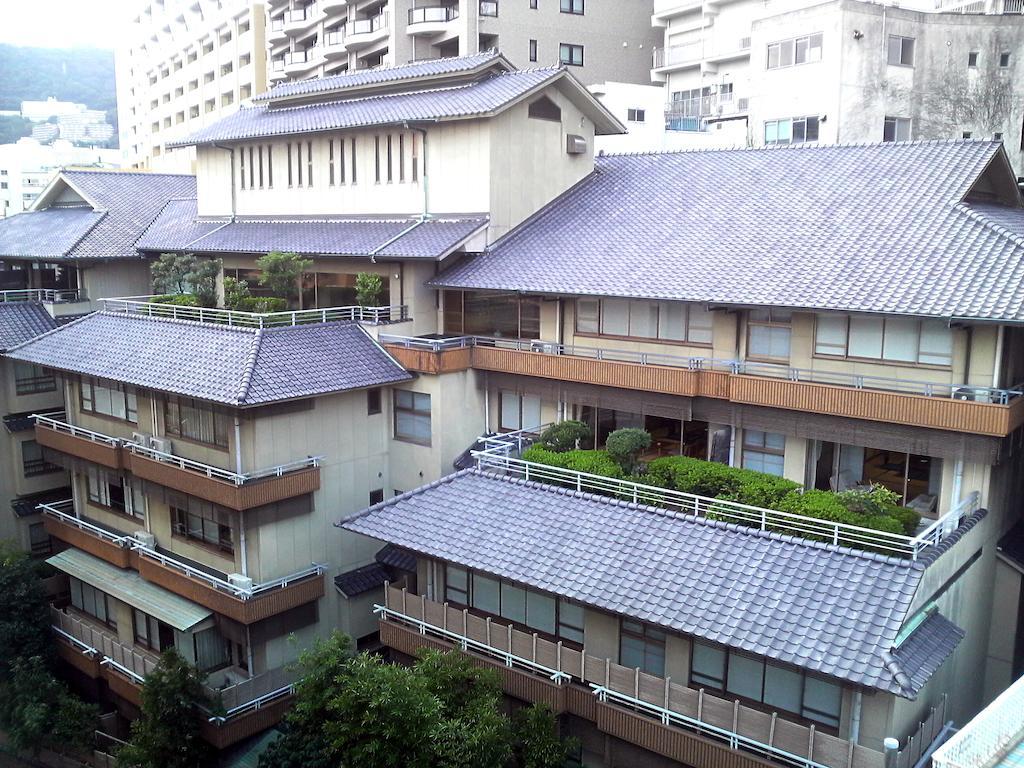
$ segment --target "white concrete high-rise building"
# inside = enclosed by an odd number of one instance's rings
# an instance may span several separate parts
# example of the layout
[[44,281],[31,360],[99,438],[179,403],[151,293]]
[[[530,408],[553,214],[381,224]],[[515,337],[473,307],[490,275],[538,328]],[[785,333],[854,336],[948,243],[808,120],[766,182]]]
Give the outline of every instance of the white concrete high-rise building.
[[192,153],[180,152],[165,155],[165,145],[236,110],[240,103],[265,90],[267,70],[264,30],[265,12],[262,3],[252,0],[153,0],[139,3],[116,56],[120,143],[126,166],[167,171],[191,171]]
[[1024,173],[1022,148],[1024,17],[1020,0],[985,0],[920,10],[858,0],[728,0],[706,1],[655,0],[654,25],[663,29],[664,43],[655,53],[652,79],[665,83],[665,121],[670,130],[699,133],[717,131],[725,122],[744,125],[751,146],[805,142],[846,143],[949,138],[1001,138],[1017,173]]
[[12,144],[0,145],[0,218],[28,210],[39,194],[47,185],[59,169],[66,167],[117,168],[120,163],[120,150],[73,146],[68,140],[59,139],[48,145],[44,145],[33,139],[25,137]]

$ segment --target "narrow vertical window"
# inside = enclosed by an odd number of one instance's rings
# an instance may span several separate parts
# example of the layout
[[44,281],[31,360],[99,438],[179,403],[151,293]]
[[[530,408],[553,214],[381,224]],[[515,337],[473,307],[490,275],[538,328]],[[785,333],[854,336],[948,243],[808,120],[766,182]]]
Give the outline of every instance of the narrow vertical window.
[[250,145],[249,150],[249,188],[251,189],[255,188],[254,150]]
[[375,182],[380,184],[381,178],[380,155],[380,139],[379,135],[374,137],[375,157]]
[[307,187],[313,187],[313,165],[312,142],[307,142]]
[[357,183],[357,163],[356,140],[354,136],[351,140],[351,183]]
[[303,178],[302,147],[301,142],[297,142],[296,145],[297,180],[297,186],[302,187],[303,185]]
[[240,188],[244,190],[246,187],[245,151],[243,147],[239,153],[240,163]]
[[411,179],[413,182],[417,182],[419,173],[418,168],[418,155],[416,134],[414,133],[411,137],[412,148],[411,165]]
[[398,156],[399,182],[405,182],[405,148],[404,133],[399,133]]
[[335,186],[335,143],[333,139],[330,139],[328,143],[329,153],[329,186]]
[[338,146],[339,153],[338,157],[339,179],[339,184],[345,184],[346,180],[345,157],[345,144],[344,139],[339,139]]
[[388,133],[386,142],[387,150],[387,182],[392,184],[393,178],[393,164],[392,141],[392,135]]
[[259,145],[258,150],[258,180],[260,189],[264,188],[264,175],[263,152],[263,145]]
[[273,189],[273,170],[272,149],[272,145],[267,145],[267,170],[268,174],[267,181],[267,189]]
[[292,145],[290,142],[286,144],[287,164],[287,168],[288,186],[292,188],[293,184],[292,152]]

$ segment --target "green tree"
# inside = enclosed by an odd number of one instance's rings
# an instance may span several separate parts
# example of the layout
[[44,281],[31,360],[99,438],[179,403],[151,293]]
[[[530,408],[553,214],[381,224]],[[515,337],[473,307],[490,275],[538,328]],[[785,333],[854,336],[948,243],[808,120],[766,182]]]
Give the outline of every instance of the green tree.
[[188,277],[196,265],[197,259],[194,254],[163,253],[151,265],[151,278],[154,291],[159,294],[184,294],[189,292],[190,285]]
[[544,704],[535,704],[518,710],[513,719],[513,741],[517,768],[562,768],[571,756],[578,748],[578,742],[574,739],[560,739],[558,731],[557,721],[549,707]]
[[142,687],[142,701],[140,717],[132,723],[130,739],[116,754],[119,765],[137,768],[196,768],[211,763],[211,748],[200,736],[200,718],[206,716],[201,708],[210,705],[203,689],[203,679],[198,669],[185,660],[177,650],[173,648],[163,653],[154,669],[147,676]]
[[248,282],[244,280],[239,280],[233,277],[224,277],[224,304],[227,309],[237,309],[240,303],[251,297]]
[[290,301],[296,300],[298,296],[299,281],[303,273],[307,272],[312,266],[313,262],[294,253],[273,251],[257,259],[257,265],[260,270],[259,282],[263,286],[268,288],[280,297]]
[[217,303],[217,280],[223,268],[222,259],[197,259],[193,267],[187,276],[188,283],[191,285],[193,294],[197,297],[200,305],[206,307],[215,307]]
[[355,287],[357,305],[364,307],[375,307],[380,305],[380,300],[383,293],[383,282],[380,275],[372,273],[359,273],[356,277]]
[[539,444],[552,452],[561,453],[577,449],[591,440],[592,434],[590,427],[582,421],[574,420],[565,420],[548,426],[540,437]]
[[52,658],[53,645],[47,601],[40,579],[39,566],[10,541],[1,541],[0,546],[0,682],[9,679],[13,664],[22,659],[37,657],[48,663]]
[[606,450],[608,454],[622,469],[627,475],[631,475],[636,471],[639,454],[651,445],[651,435],[642,429],[636,428],[623,428],[611,432],[606,440]]
[[18,751],[38,755],[41,750],[47,749],[64,754],[82,754],[90,749],[98,715],[97,707],[86,703],[70,693],[65,686],[53,676],[43,658],[35,656],[14,660],[9,675],[0,686],[0,725],[6,733],[12,746]]

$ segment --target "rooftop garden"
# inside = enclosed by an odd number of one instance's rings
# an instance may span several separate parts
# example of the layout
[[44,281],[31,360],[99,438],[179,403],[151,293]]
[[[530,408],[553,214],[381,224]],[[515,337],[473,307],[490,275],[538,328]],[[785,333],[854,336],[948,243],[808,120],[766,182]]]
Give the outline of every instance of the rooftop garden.
[[[667,456],[645,461],[642,457],[651,444],[651,435],[643,430],[632,428],[616,430],[609,435],[604,450],[587,450],[576,447],[591,440],[590,427],[578,421],[565,421],[547,428],[537,442],[523,453],[522,459],[529,462],[735,503],[833,523],[855,526],[884,534],[914,537],[920,522],[920,514],[898,504],[898,495],[881,486],[838,492],[803,489],[800,484],[777,476],[684,456]],[[706,516],[746,525],[759,526],[754,520],[740,520],[723,504],[717,513],[713,504]],[[803,538],[829,542],[829,537],[805,531]],[[665,500],[649,493],[642,500],[657,505]],[[610,484],[605,495],[622,496],[621,490]],[[768,525],[769,529],[794,534],[793,528]],[[866,549],[876,549],[869,544],[857,542],[856,546]],[[600,487],[587,490],[602,494]],[[878,550],[887,552],[892,548],[882,547]]]

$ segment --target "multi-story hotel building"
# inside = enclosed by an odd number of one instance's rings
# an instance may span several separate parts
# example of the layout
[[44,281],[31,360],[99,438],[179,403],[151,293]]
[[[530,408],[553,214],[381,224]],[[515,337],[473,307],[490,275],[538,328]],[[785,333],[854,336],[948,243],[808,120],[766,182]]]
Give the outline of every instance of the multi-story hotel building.
[[[280,85],[260,102],[178,142],[196,151],[197,194],[171,201],[133,246],[140,256],[183,251],[223,260],[224,276],[251,279],[258,255],[277,249],[311,257],[291,313],[278,317],[154,304],[141,297],[108,301],[104,310],[12,348],[7,357],[55,372],[64,387],[66,416],[37,419],[35,440],[72,475],[73,498],[45,509],[46,530],[64,547],[50,561],[68,576],[70,600],[53,608],[62,656],[130,711],[155,652],[172,644],[207,671],[210,688],[224,687],[227,717],[203,727],[221,745],[267,727],[288,703],[289,631],[305,642],[338,626],[361,641],[377,636],[399,661],[422,645],[460,649],[498,670],[510,698],[548,703],[582,744],[584,765],[883,767],[890,749],[901,768],[912,766],[945,720],[963,721],[1009,683],[1015,663],[1005,638],[1020,635],[1019,610],[993,588],[1021,589],[999,563],[998,544],[1019,519],[1021,392],[1022,202],[1002,144],[974,140],[594,157],[594,138],[623,128],[564,67],[517,71],[495,53]],[[524,461],[517,453],[539,425],[567,418],[590,422],[599,447],[613,428],[639,425],[655,436],[651,455],[683,455],[781,475],[808,490],[884,485],[923,516],[920,528],[904,535],[619,482],[598,488],[592,476]],[[380,308],[344,307],[364,271],[385,278]]]
[[579,0],[338,0],[272,0],[267,3],[268,19],[267,35],[271,83],[334,74],[383,65],[401,65],[412,61],[472,55],[490,49],[498,49],[518,67],[547,66],[560,63],[570,67],[586,85],[608,80],[648,84],[650,56],[660,37],[649,25],[650,1],[633,0],[627,7],[614,3]]
[[1022,136],[1021,49],[1024,44],[1024,16],[1017,0],[970,4],[969,12],[919,10],[887,4],[845,0],[812,3],[804,1],[681,3],[676,0],[656,0],[652,22],[664,33],[663,43],[656,52],[651,79],[665,83],[665,117],[669,129],[706,134],[710,144],[718,131],[730,136],[737,122],[746,126],[748,144],[754,146],[808,142],[841,143],[964,138],[1003,139],[1014,170],[1024,175]]
[[125,166],[172,172],[191,172],[192,155],[182,151],[169,158],[165,153],[166,144],[235,111],[240,103],[267,89],[264,4],[250,0],[147,0],[138,3],[115,56],[118,109],[119,140]]

